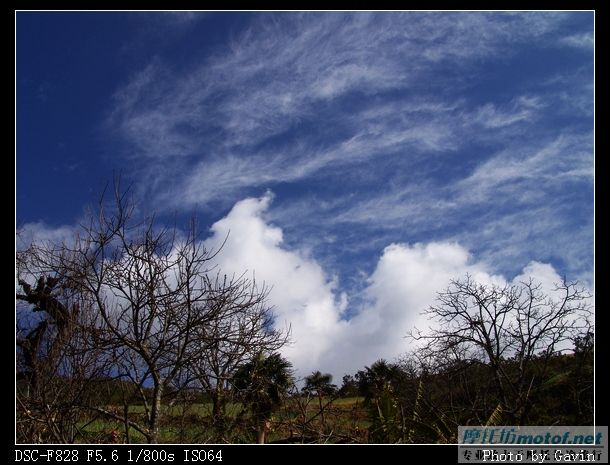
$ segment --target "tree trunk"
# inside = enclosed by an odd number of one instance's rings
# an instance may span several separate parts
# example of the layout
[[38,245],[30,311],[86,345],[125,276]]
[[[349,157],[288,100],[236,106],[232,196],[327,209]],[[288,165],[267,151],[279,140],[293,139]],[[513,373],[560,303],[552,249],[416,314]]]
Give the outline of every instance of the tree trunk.
[[125,443],[128,444],[131,442],[130,437],[130,426],[128,421],[129,415],[129,405],[126,397],[124,393],[123,395],[123,413],[124,421],[125,439]]
[[490,360],[495,382],[498,392],[498,396],[503,405],[504,408],[508,408],[508,402],[505,390],[502,381],[500,372],[500,368],[496,361]]
[[221,423],[224,417],[225,407],[225,398],[224,393],[222,387],[217,386],[212,394],[212,416],[213,422],[216,426]]
[[322,403],[322,396],[320,393],[318,396],[320,414],[321,416],[321,422],[323,430],[325,428],[325,424],[324,411]]
[[263,422],[259,424],[259,425],[257,433],[257,443],[260,444],[265,444],[266,426],[266,422]]
[[269,427],[270,427],[270,423],[268,419],[263,419],[258,422],[257,436],[257,443],[260,444],[265,444],[266,436],[266,432]]
[[153,401],[151,407],[151,412],[149,424],[149,429],[150,433],[149,438],[149,443],[154,444],[158,444],[159,434],[159,420],[161,409],[161,403],[163,391],[163,387],[160,382],[156,382],[153,391]]

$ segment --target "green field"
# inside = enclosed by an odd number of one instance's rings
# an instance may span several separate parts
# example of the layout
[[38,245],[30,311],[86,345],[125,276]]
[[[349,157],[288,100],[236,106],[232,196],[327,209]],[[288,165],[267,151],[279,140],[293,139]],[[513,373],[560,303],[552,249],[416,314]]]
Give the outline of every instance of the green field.
[[[327,436],[334,441],[363,438],[370,423],[367,419],[367,412],[364,406],[362,397],[351,397],[332,400],[324,399],[324,421],[319,413],[318,400],[313,398],[307,406],[302,399],[289,399],[281,410],[275,413],[270,422],[268,442],[317,442]],[[227,442],[240,443],[252,442],[254,433],[249,423],[249,415],[239,403],[230,403],[226,405],[225,431],[221,433],[211,422],[212,404],[209,402],[184,405],[165,406],[160,429],[160,443],[196,443],[217,442],[219,435]],[[132,443],[146,443],[145,437],[132,426],[127,433],[124,423],[106,418],[99,417],[85,420],[80,424],[82,443],[122,443],[128,440]],[[131,405],[128,411],[130,420],[142,422],[145,412],[143,405]],[[112,409],[117,412],[118,407]]]

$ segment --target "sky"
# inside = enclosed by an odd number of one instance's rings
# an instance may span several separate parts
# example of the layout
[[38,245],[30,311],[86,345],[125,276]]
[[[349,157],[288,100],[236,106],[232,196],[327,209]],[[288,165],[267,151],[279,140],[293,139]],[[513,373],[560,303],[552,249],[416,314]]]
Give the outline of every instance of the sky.
[[68,237],[116,172],[133,188],[141,209],[170,224],[196,215],[205,227],[205,244],[213,249],[229,238],[216,260],[225,273],[251,273],[270,286],[277,328],[291,327],[293,343],[282,350],[302,375],[318,369],[335,374],[335,380],[383,357],[390,360],[411,349],[407,331],[430,325],[420,314],[451,281],[468,273],[484,283],[516,282],[530,276],[550,286],[564,277],[593,289],[594,73],[594,15],[590,12],[221,13],[217,12],[17,12],[16,21],[16,224],[38,239]]

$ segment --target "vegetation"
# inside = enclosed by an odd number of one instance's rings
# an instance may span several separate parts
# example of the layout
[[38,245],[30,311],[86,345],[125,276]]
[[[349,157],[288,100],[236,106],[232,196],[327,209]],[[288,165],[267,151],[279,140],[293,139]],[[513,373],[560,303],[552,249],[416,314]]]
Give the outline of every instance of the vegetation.
[[273,412],[281,406],[288,390],[293,383],[291,364],[277,353],[269,356],[259,353],[249,362],[240,367],[233,378],[233,384],[237,394],[237,398],[242,400],[251,410],[251,417],[257,432],[257,443],[265,444],[265,435]]

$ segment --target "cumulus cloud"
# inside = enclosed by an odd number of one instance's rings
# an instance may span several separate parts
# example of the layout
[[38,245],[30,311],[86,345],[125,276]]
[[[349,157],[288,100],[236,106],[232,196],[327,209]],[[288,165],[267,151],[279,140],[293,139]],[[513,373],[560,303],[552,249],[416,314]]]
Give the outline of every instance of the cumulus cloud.
[[[260,198],[248,198],[237,203],[227,216],[213,225],[210,238],[206,242],[207,247],[218,248],[229,235],[227,241],[217,258],[219,267],[226,273],[243,273],[246,269],[272,288],[269,298],[276,314],[276,328],[283,329],[291,325],[293,343],[283,351],[294,364],[301,376],[318,369],[332,373],[338,381],[343,374],[351,373],[381,358],[392,359],[409,350],[411,342],[404,338],[410,330],[416,327],[424,331],[428,328],[428,321],[420,313],[434,302],[437,292],[444,290],[452,278],[459,278],[468,273],[479,282],[501,284],[509,281],[505,277],[493,273],[485,263],[475,261],[463,246],[454,242],[437,242],[409,244],[391,244],[383,250],[374,270],[366,280],[362,302],[346,316],[349,299],[315,259],[298,250],[290,249],[283,244],[282,230],[266,221],[265,215],[273,196],[268,193]],[[533,276],[548,290],[561,279],[551,265],[530,261],[514,282]]]
[[[476,260],[463,245],[456,242],[436,241],[425,243],[392,243],[383,249],[372,272],[364,278],[362,294],[351,302],[335,277],[329,274],[317,260],[302,250],[285,245],[282,228],[270,223],[267,217],[274,195],[269,191],[260,198],[247,198],[237,202],[226,216],[213,224],[204,245],[212,250],[220,250],[215,259],[217,267],[225,274],[247,275],[270,287],[269,302],[276,315],[275,325],[277,329],[291,329],[292,343],[283,349],[283,354],[291,360],[301,377],[315,370],[330,371],[338,382],[342,375],[356,371],[380,358],[391,360],[413,348],[414,342],[405,337],[414,327],[425,332],[429,327],[429,322],[421,313],[434,302],[438,292],[446,289],[451,279],[463,277],[468,272],[476,281],[488,284],[518,283],[533,277],[542,287],[543,291],[552,295],[555,286],[562,278],[550,264],[531,261],[512,279],[494,273],[488,262]],[[54,228],[43,223],[30,223],[22,227],[24,241],[60,243],[73,238],[74,228],[66,226]]]
[[211,226],[212,235],[206,242],[206,247],[218,249],[227,237],[226,243],[217,257],[217,263],[224,273],[241,274],[246,270],[254,274],[257,281],[271,286],[270,301],[276,313],[276,326],[280,329],[285,329],[290,325],[293,344],[286,348],[284,353],[304,374],[323,365],[323,355],[332,351],[333,342],[348,324],[340,318],[346,304],[345,296],[337,295],[335,284],[316,261],[299,252],[285,249],[282,245],[282,230],[263,221],[262,215],[272,199],[269,193],[258,199],[249,198],[238,202],[227,216]]
[[413,342],[404,338],[414,327],[425,332],[429,327],[429,322],[421,313],[435,301],[437,292],[446,289],[451,279],[461,277],[468,273],[479,282],[488,283],[499,283],[503,281],[502,277],[489,273],[484,265],[474,261],[467,250],[456,242],[432,242],[425,244],[391,244],[384,249],[373,272],[368,279],[365,291],[366,303],[348,323],[348,328],[343,335],[342,345],[336,353],[328,354],[335,372],[351,372],[380,358],[391,359],[409,350]]

